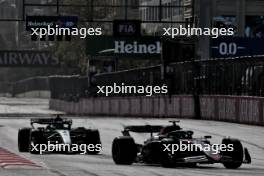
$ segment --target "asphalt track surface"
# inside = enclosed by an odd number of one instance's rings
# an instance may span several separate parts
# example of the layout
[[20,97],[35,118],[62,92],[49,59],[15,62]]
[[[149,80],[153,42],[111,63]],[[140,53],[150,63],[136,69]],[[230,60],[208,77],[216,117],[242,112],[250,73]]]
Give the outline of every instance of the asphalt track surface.
[[[213,135],[212,143],[220,143],[223,136],[229,136],[241,139],[244,146],[248,148],[252,157],[252,164],[248,165],[242,165],[241,168],[234,170],[225,169],[221,164],[207,165],[200,165],[195,168],[190,168],[180,167],[169,169],[158,166],[139,164],[134,164],[130,166],[120,166],[113,163],[111,155],[111,145],[114,137],[119,136],[124,125],[134,125],[149,124],[158,125],[162,124],[166,125],[169,119],[147,119],[135,118],[85,117],[74,117],[73,126],[81,126],[98,128],[101,134],[101,138],[103,145],[103,150],[100,155],[78,155],[56,154],[34,155],[26,153],[19,153],[17,147],[17,133],[19,128],[24,127],[29,127],[29,117],[25,115],[38,116],[41,111],[43,117],[45,114],[54,113],[47,110],[47,104],[46,100],[30,99],[0,99],[0,114],[2,113],[0,120],[0,148],[6,149],[14,154],[33,162],[42,167],[20,166],[12,166],[4,168],[0,168],[0,176],[192,176],[196,175],[207,176],[213,175],[220,176],[241,176],[264,175],[264,128],[262,127],[237,124],[221,122],[205,121],[181,119],[181,126],[186,129],[190,129],[195,131],[195,136],[200,137],[206,135]],[[148,135],[133,134],[137,142],[142,142]],[[18,114],[22,111],[22,115]]]

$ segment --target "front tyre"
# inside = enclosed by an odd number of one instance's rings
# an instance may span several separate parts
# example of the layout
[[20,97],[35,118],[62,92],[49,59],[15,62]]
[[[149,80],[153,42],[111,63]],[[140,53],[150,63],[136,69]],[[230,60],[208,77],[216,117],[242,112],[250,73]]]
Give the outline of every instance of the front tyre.
[[30,153],[33,154],[43,154],[43,152],[46,152],[44,151],[40,151],[42,150],[40,146],[41,146],[41,145],[46,143],[45,140],[45,139],[42,132],[40,131],[33,131],[31,134],[30,140],[31,139],[30,149]]
[[18,133],[18,148],[19,152],[29,152],[30,148],[30,137],[31,129],[29,128],[23,128],[25,129],[20,129]]
[[123,136],[115,138],[112,144],[112,155],[113,159],[116,164],[125,165],[131,165],[135,161],[137,154],[137,148],[133,138],[128,136]]
[[223,161],[223,165],[228,169],[236,169],[240,167],[242,165],[243,161],[243,147],[240,141],[236,139],[234,139],[226,138],[222,140],[222,144],[225,144],[226,146],[231,144],[232,146],[233,144],[233,151],[225,151],[221,152],[221,154],[223,158],[227,158],[227,160],[224,159]]
[[100,134],[98,130],[90,130],[92,131],[88,131],[86,137],[85,141],[87,145],[93,144],[92,145],[94,146],[93,150],[91,150],[87,149],[87,154],[90,154],[95,155],[99,153],[100,153],[100,152],[102,148],[102,146],[100,138]]
[[165,152],[163,151],[161,155],[161,163],[162,167],[168,168],[172,168],[176,166],[175,162],[171,153],[167,152]]

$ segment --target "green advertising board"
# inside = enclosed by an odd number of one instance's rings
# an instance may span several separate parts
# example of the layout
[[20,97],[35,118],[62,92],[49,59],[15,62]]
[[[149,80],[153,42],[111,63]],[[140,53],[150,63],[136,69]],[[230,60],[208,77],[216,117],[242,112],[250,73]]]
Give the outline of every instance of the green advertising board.
[[162,45],[159,37],[141,37],[137,38],[133,37],[121,38],[116,38],[109,36],[97,36],[95,37],[91,37],[87,39],[87,54],[93,56],[107,56],[124,57],[141,58],[146,59],[151,58],[155,58],[159,59],[160,57]]

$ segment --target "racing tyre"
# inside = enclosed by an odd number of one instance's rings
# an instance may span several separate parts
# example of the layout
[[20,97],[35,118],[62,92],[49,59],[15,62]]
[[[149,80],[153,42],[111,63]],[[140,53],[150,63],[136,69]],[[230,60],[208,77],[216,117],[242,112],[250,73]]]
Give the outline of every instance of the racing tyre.
[[137,154],[137,147],[135,143],[133,138],[128,136],[121,136],[123,137],[119,137],[115,138],[112,144],[112,155],[113,159],[116,164],[125,165],[131,165],[135,161]]
[[161,157],[161,166],[167,168],[172,168],[176,166],[175,162],[174,161],[173,156],[168,152],[162,152]]
[[[31,133],[31,135],[30,140],[31,138],[30,153],[33,154],[42,154],[40,150],[40,145],[45,143],[44,140],[45,140],[43,136],[43,133],[39,131],[35,131]],[[32,145],[35,145],[36,146],[34,149]]]
[[18,148],[19,152],[29,152],[30,144],[30,135],[31,129],[29,128],[23,128],[25,129],[20,129],[18,133]]
[[232,161],[223,161],[223,165],[228,169],[236,169],[240,167],[242,165],[243,161],[243,147],[240,141],[236,139],[232,139],[226,138],[222,140],[222,144],[228,145],[231,144],[233,145],[233,151],[225,151],[221,152],[221,155],[224,157],[228,157],[232,159]]
[[94,145],[94,150],[88,150],[87,148],[87,153],[90,154],[94,154],[92,155],[98,154],[101,150],[101,144],[100,135],[98,130],[92,130],[87,133],[86,143],[87,145],[91,144]]

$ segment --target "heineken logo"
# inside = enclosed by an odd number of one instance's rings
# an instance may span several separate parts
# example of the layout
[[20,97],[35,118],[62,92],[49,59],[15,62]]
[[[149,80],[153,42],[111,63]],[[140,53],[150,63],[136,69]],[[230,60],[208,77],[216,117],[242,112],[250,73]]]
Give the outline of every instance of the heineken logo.
[[160,59],[162,47],[162,45],[160,37],[145,36],[137,37],[122,37],[102,36],[94,36],[96,37],[91,37],[87,38],[87,54],[93,56],[111,56],[123,58],[144,59]]
[[156,41],[155,43],[151,44],[142,44],[135,41],[131,43],[132,42],[120,41],[115,41],[114,46],[115,44],[114,53],[119,54],[160,54],[161,52],[161,45],[160,41]]

